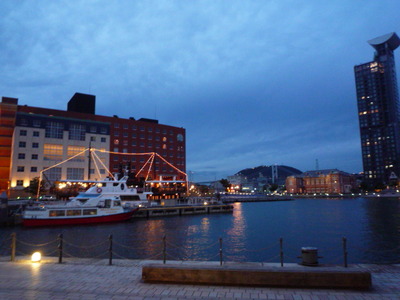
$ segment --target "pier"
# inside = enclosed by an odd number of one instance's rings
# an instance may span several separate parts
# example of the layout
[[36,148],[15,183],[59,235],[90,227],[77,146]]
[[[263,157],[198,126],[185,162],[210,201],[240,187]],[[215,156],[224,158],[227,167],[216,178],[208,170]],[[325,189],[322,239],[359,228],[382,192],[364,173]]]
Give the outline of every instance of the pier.
[[233,211],[233,206],[226,204],[214,204],[210,205],[182,205],[174,206],[146,207],[140,208],[138,212],[133,215],[133,218],[145,218],[180,215],[178,216],[187,215],[203,214],[220,213],[228,213]]

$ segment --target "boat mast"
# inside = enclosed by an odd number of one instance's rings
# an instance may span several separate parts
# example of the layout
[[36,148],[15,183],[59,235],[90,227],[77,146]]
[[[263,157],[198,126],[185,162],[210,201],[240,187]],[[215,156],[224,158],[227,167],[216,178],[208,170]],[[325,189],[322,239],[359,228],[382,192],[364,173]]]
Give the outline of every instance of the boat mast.
[[90,176],[91,162],[91,140],[89,143],[88,160],[88,180],[90,180]]

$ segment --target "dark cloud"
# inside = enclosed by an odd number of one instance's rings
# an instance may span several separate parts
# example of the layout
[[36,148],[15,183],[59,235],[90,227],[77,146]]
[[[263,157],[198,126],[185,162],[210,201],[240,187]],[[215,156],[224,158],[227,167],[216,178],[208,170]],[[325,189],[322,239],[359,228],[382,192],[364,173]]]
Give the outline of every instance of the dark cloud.
[[400,8],[399,1],[311,1],[301,2],[292,0],[272,1],[80,1],[1,1],[0,37],[1,95],[18,97],[21,104],[65,109],[67,100],[77,91],[95,94],[97,98],[97,110],[99,114],[157,118],[163,123],[187,128],[187,168],[195,173],[198,179],[212,179],[234,173],[243,168],[277,163],[289,165],[304,170],[313,169],[317,158],[321,168],[338,168],[351,172],[361,171],[361,164],[354,82],[353,65],[372,60],[373,49],[365,42],[376,36],[399,30],[397,13]]

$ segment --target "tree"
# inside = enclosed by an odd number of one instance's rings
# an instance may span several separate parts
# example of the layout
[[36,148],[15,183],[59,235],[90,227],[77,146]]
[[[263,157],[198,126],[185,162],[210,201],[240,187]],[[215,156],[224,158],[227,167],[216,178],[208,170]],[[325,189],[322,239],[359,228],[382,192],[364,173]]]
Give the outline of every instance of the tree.
[[271,184],[269,188],[269,191],[273,193],[273,192],[277,190],[279,186],[276,184]]
[[[39,184],[40,179],[39,177],[35,177],[30,181],[30,185],[23,190],[33,196],[37,196]],[[44,181],[41,181],[40,184],[40,189],[39,194],[41,194],[45,192],[45,188]]]
[[226,190],[231,186],[230,182],[226,179],[221,179],[220,182],[225,189]]

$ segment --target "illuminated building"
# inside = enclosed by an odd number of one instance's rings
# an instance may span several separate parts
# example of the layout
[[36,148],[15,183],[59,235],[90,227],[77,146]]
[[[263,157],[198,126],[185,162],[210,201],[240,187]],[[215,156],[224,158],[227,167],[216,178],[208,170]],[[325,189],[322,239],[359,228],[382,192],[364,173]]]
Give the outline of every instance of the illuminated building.
[[356,178],[354,175],[335,169],[329,169],[325,170],[308,171],[301,174],[287,177],[286,182],[286,187],[287,193],[296,194],[332,194],[351,193],[356,187]]
[[400,176],[400,137],[398,93],[395,65],[394,51],[400,44],[400,40],[396,33],[391,33],[371,40],[367,42],[376,50],[373,61],[359,65],[354,66],[357,97],[362,154],[364,174],[364,178],[367,182],[374,183],[387,183],[392,173]]
[[[0,190],[19,191],[30,184],[31,179],[39,176],[40,171],[56,164],[75,155],[78,155],[66,163],[42,173],[47,181],[65,180],[94,180],[103,175],[107,176],[108,172],[117,173],[122,167],[129,168],[129,172],[136,173],[148,162],[148,153],[156,152],[166,160],[156,158],[152,163],[152,170],[148,175],[150,180],[162,180],[166,179],[184,180],[185,164],[185,129],[166,125],[159,124],[157,120],[148,119],[120,118],[116,116],[101,116],[95,114],[95,96],[77,93],[69,100],[67,111],[19,105],[17,99],[3,97],[0,106]],[[88,152],[78,154],[89,148],[99,150],[98,155],[101,162],[98,167],[90,163]]]

